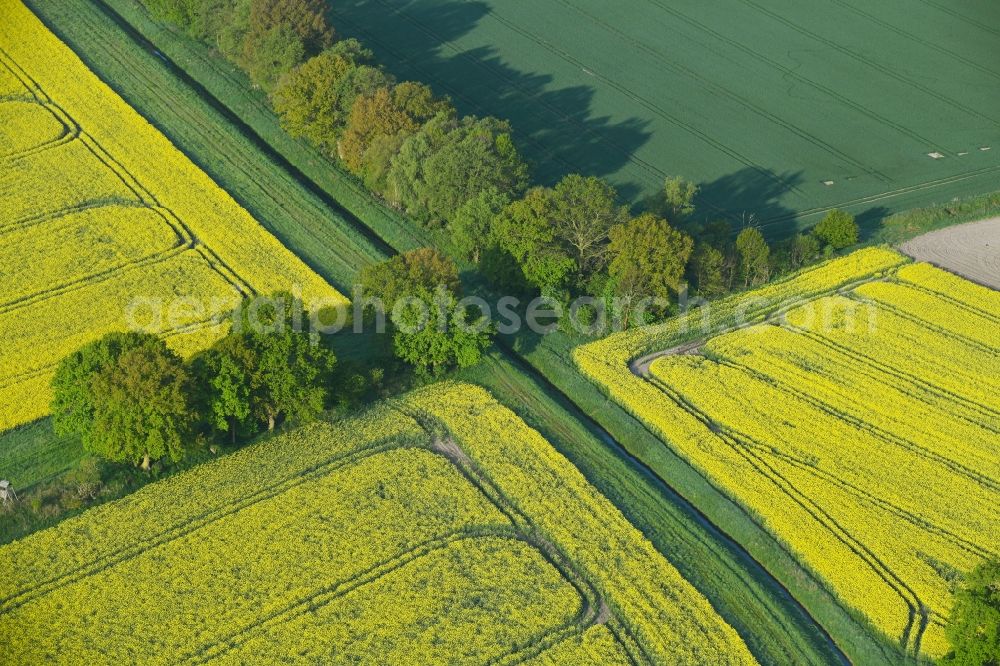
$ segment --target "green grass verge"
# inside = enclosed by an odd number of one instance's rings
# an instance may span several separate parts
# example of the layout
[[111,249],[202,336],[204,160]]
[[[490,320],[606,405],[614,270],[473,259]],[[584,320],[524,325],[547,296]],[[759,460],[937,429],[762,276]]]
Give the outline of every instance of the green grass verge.
[[79,438],[71,436],[58,436],[53,432],[51,418],[46,418],[16,428],[3,434],[0,443],[0,478],[10,480],[17,493],[22,495],[38,484],[47,482],[74,468],[84,454]]
[[528,333],[507,341],[524,360],[562,393],[570,397],[577,408],[605,429],[619,445],[706,517],[708,521],[734,540],[796,599],[826,631],[853,663],[874,664],[903,664],[912,661],[897,646],[884,639],[859,616],[847,610],[769,534],[742,508],[724,495],[637,420],[610,399],[580,373],[570,355],[573,348],[587,341],[558,332],[544,337]]
[[724,619],[739,632],[757,659],[765,664],[835,664],[841,659],[800,606],[787,595],[777,591],[773,580],[765,571],[655,477],[621,451],[616,443],[586,418],[575,405],[538,379],[535,374],[503,353],[493,353],[484,364],[460,373],[458,378],[482,385],[566,455],[601,493],[608,497],[712,604]]

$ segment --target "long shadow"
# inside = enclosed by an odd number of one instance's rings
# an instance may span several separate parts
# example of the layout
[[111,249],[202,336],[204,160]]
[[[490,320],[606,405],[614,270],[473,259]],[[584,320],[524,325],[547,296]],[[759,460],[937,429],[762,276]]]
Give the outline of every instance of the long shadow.
[[782,199],[794,188],[799,186],[804,180],[801,171],[780,173],[745,168],[710,182],[701,184],[699,194],[695,200],[696,220],[703,221],[725,220],[729,222],[733,233],[737,233],[745,226],[758,226],[769,240],[782,240],[795,232],[795,210],[782,204]]
[[[478,1],[436,0],[356,0],[352,2],[330,2],[330,21],[342,36],[354,36],[363,41],[395,77],[426,82],[438,93],[450,96],[461,114],[490,115],[511,121],[522,153],[536,166],[536,179],[550,185],[569,172],[601,176],[616,174],[651,136],[647,121],[635,117],[619,122],[592,113],[591,108],[596,89],[588,84],[553,89],[554,76],[543,71],[521,72],[506,61],[502,50],[489,45],[461,50],[453,41],[474,31],[491,9],[487,3]],[[636,199],[644,187],[642,183],[615,181],[623,201]]]

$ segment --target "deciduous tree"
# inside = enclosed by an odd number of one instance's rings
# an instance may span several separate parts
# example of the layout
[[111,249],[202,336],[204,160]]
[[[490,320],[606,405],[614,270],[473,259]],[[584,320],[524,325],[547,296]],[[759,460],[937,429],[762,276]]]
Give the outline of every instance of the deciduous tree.
[[194,420],[190,378],[181,358],[171,351],[162,340],[152,334],[134,333],[113,333],[62,360],[53,380],[53,412],[56,431],[64,434],[73,433],[80,435],[85,449],[112,461],[141,463],[143,469],[149,469],[151,461],[167,456],[176,461],[182,459],[188,446]]
[[513,142],[508,123],[492,118],[465,117],[458,121],[446,114],[438,114],[417,133],[407,139],[393,161],[388,178],[390,198],[427,225],[450,224],[456,211],[467,201],[490,188],[514,198],[522,193],[527,183],[528,171]]
[[[671,227],[666,221],[651,214],[644,214],[625,223],[613,226],[609,232],[610,240],[608,251],[610,258],[608,273],[614,281],[616,295],[625,301],[626,310],[630,309],[636,299],[644,298],[667,299],[678,290],[683,279],[684,271],[693,249],[693,239]],[[629,324],[626,314],[625,327]]]
[[[599,178],[571,174],[562,179],[554,188],[552,196],[552,223],[557,237],[567,245],[577,267],[577,286],[581,286],[594,273],[604,268],[607,260],[606,253],[609,230],[615,225],[625,223],[628,219],[627,209],[616,202],[617,195],[613,187]],[[643,218],[648,222],[651,218]]]
[[272,94],[272,103],[281,120],[283,126],[292,136],[304,136],[330,156],[337,156],[337,143],[355,101],[361,95],[371,94],[390,83],[389,79],[379,68],[370,65],[372,54],[353,39],[347,39],[311,58],[283,76]]
[[456,295],[461,291],[458,270],[455,262],[434,248],[420,248],[399,254],[384,262],[366,266],[359,272],[358,281],[364,297],[381,299],[388,314],[401,298],[420,292],[433,293],[439,286]]
[[738,254],[740,263],[740,272],[744,280],[744,286],[754,286],[762,284],[770,278],[770,249],[760,231],[754,227],[747,227],[741,231],[736,240],[736,250]]
[[817,238],[835,249],[842,249],[858,243],[859,228],[853,215],[841,210],[833,209],[816,225],[813,232]]
[[307,420],[316,416],[324,407],[328,394],[329,383],[336,363],[335,355],[298,326],[302,303],[285,292],[269,297],[248,299],[241,307],[240,323],[227,342],[220,349],[233,365],[235,377],[243,376],[249,379],[250,416],[272,430],[280,418]]
[[[373,143],[384,139],[400,137],[399,145],[405,137],[414,133],[426,122],[439,113],[454,114],[448,101],[435,99],[429,86],[412,82],[404,82],[391,87],[381,87],[356,99],[350,111],[339,147],[340,157],[348,168],[356,173],[362,172],[366,164],[366,154]],[[379,164],[379,169],[387,168]]]
[[1000,664],[1000,560],[990,559],[981,564],[967,576],[955,595],[955,601],[946,630],[952,650],[941,662],[953,666],[995,666]]

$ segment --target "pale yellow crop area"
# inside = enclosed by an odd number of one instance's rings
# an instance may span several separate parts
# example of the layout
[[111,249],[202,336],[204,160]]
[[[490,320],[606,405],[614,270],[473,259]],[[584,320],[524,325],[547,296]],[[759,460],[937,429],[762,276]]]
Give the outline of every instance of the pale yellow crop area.
[[[948,650],[945,633],[956,578],[1000,551],[1000,332],[1000,300],[997,293],[925,264],[911,264],[888,250],[866,250],[805,272],[782,283],[723,302],[717,328],[700,337],[677,323],[624,333],[578,349],[575,356],[582,370],[732,499],[747,509],[848,607],[856,611],[908,652],[938,658]],[[627,366],[629,358],[675,347],[693,341],[682,353],[668,353],[653,360],[643,377]],[[726,317],[741,307],[750,314],[742,323]],[[792,296],[784,302],[767,297],[767,289]]]
[[17,0],[0,6],[0,340],[0,431],[46,415],[50,399],[49,379],[62,356],[110,331],[138,325],[165,336],[182,353],[196,352],[227,330],[212,319],[242,295],[288,290],[300,292],[305,301],[318,307],[347,301],[272,236],[243,208],[108,87]]

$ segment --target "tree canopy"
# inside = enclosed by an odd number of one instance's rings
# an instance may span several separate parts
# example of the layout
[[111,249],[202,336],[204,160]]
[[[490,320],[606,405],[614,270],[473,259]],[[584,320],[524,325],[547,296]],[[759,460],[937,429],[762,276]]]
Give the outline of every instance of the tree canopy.
[[833,209],[813,228],[813,233],[820,241],[824,242],[836,250],[848,247],[858,243],[859,229],[854,216],[844,211]]
[[754,227],[747,227],[741,231],[737,237],[735,247],[740,259],[740,270],[745,286],[756,286],[762,284],[770,278],[770,249],[760,231]]
[[371,65],[372,54],[353,39],[345,39],[299,65],[283,76],[272,94],[272,104],[281,118],[282,125],[292,136],[304,136],[330,156],[337,156],[337,142],[346,125],[355,100],[360,96],[373,94],[390,83],[390,78],[378,68]]
[[984,562],[967,575],[955,595],[955,601],[946,631],[953,650],[941,662],[953,666],[1000,666],[1000,560],[992,559]]
[[[439,113],[450,115],[452,110],[448,101],[435,99],[429,87],[423,84],[408,82],[403,82],[391,87],[380,87],[372,92],[361,95],[355,100],[348,116],[339,151],[341,158],[349,169],[356,173],[362,172],[379,154],[368,156],[369,148],[376,142],[397,138],[401,141],[417,131],[421,126]],[[385,165],[371,165],[382,171],[389,167]]]
[[624,299],[629,308],[636,299],[643,298],[669,299],[671,295],[677,292],[683,280],[684,273],[694,245],[693,239],[671,227],[666,220],[650,214],[643,214],[623,224],[613,226],[609,231],[610,241],[608,251],[610,258],[608,272],[614,282],[616,295]]
[[325,405],[336,360],[335,356],[306,331],[300,329],[296,318],[302,311],[302,303],[289,294],[282,292],[273,296],[252,298],[242,303],[239,326],[218,345],[217,351],[231,366],[231,378],[248,380],[247,404],[237,403],[245,395],[241,392],[227,391],[230,382],[224,381],[220,387],[210,389],[213,412],[221,413],[226,417],[236,417],[243,411],[248,411],[250,417],[272,430],[280,418],[310,419],[320,413]]
[[406,139],[393,161],[388,177],[389,198],[399,204],[411,215],[427,224],[438,226],[451,222],[456,211],[467,201],[490,189],[516,196],[523,192],[528,180],[528,171],[513,142],[508,123],[491,118],[466,117],[459,120],[448,114],[440,113],[418,132]]
[[55,429],[61,434],[80,434],[85,449],[115,462],[141,462],[144,469],[148,469],[151,461],[167,456],[176,461],[182,459],[191,437],[194,418],[190,377],[182,359],[169,349],[162,340],[150,334],[132,332],[110,334],[72,354],[60,363],[53,381],[53,412]]
[[433,292],[420,288],[410,294],[415,300],[403,308],[397,310],[394,320],[393,347],[397,357],[415,367],[420,374],[437,376],[450,367],[464,368],[477,364],[491,343],[493,328],[481,313],[472,314],[463,306],[454,293],[446,289],[438,289]]
[[366,266],[359,272],[358,282],[365,297],[379,298],[389,312],[402,297],[415,295],[419,291],[432,293],[440,286],[455,294],[459,294],[461,290],[457,264],[435,248],[420,248],[396,255],[386,261]]

